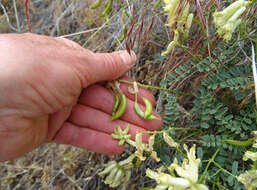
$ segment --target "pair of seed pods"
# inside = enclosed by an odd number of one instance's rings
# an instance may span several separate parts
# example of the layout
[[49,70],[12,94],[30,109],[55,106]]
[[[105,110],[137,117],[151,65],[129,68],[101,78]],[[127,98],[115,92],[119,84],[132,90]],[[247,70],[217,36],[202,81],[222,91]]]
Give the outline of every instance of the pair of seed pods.
[[[127,105],[127,98],[124,93],[119,93],[120,97],[115,93],[114,94],[114,102],[112,110],[112,115],[110,119],[110,120],[114,120],[120,118],[125,112]],[[152,114],[152,105],[151,101],[146,98],[143,97],[143,100],[146,108],[144,112],[141,109],[138,104],[138,98],[136,93],[135,95],[134,110],[137,115],[141,118],[145,120],[158,120],[158,118]]]

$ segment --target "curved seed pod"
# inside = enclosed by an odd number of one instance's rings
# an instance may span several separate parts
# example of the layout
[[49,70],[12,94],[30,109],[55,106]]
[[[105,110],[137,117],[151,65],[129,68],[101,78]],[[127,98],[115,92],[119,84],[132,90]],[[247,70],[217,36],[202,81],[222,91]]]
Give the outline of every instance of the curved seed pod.
[[245,141],[230,140],[224,140],[224,142],[230,144],[230,145],[239,146],[246,147],[252,145],[255,141],[252,139]]
[[112,184],[117,172],[118,172],[118,168],[117,167],[113,168],[113,169],[110,173],[106,178],[105,181],[106,184]]
[[118,109],[114,115],[110,118],[110,120],[114,120],[120,118],[124,113],[126,109],[127,105],[127,99],[125,95],[126,94],[120,93],[120,104]]
[[137,100],[138,102],[137,98],[137,94],[136,93],[134,105],[134,110],[135,112],[140,118],[145,119],[144,113],[139,106]]
[[123,160],[118,163],[120,167],[121,166],[124,166],[129,164],[132,163],[135,157],[135,155],[133,154],[131,155],[127,158],[128,159]]
[[149,117],[152,113],[152,105],[151,101],[146,98],[143,97],[143,100],[145,104],[146,108],[144,114],[144,119],[148,119]]
[[159,118],[158,118],[152,114],[153,115],[151,115],[145,120],[159,120]]
[[[151,112],[152,106],[152,105],[150,101],[148,99],[149,102],[147,102],[147,104],[149,103],[150,102],[151,105],[150,106],[149,104],[147,109],[147,105],[146,105],[146,109],[148,115],[150,111],[150,115],[151,116],[145,117],[145,114],[146,112],[144,113],[139,106],[137,100],[137,93],[136,95],[134,105],[134,110],[137,115],[141,118],[147,120],[158,120],[158,118],[152,114],[151,115],[152,111]],[[147,100],[146,97],[145,99]],[[145,101],[144,98],[143,100]],[[151,106],[151,108],[149,107]]]
[[124,183],[127,184],[129,181],[131,177],[131,172],[132,174],[131,170],[126,170]]
[[114,102],[112,110],[112,116],[115,114],[119,105],[120,99],[119,101],[119,96],[118,95],[114,93],[113,95],[114,97]]
[[116,174],[115,179],[114,177],[113,184],[114,186],[112,187],[115,187],[119,185],[121,181],[121,179],[122,179],[124,175],[124,171],[121,169],[119,169]]
[[96,9],[101,5],[102,1],[103,0],[97,0],[95,4],[90,7],[90,9]]
[[109,162],[107,167],[101,172],[97,175],[99,175],[102,176],[108,173],[114,168],[116,167],[117,163],[114,161],[110,161],[112,162]]

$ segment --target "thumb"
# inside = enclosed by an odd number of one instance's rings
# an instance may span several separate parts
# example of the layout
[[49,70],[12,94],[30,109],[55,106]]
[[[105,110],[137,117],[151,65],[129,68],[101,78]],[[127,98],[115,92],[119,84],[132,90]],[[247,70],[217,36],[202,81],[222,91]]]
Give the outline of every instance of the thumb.
[[110,80],[114,80],[120,77],[130,70],[130,69],[134,64],[136,60],[136,56],[134,52],[132,50],[130,55],[127,51],[123,50],[124,51],[119,51],[111,53],[95,53],[91,54],[90,58],[89,58],[85,68],[87,76],[86,77],[86,86],[97,82]]

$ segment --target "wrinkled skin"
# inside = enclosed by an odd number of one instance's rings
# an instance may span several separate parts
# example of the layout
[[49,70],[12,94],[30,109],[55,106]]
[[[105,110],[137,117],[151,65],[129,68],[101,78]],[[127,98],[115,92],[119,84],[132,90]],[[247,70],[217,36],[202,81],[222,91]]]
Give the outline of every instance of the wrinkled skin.
[[[118,154],[122,152],[124,148],[117,145],[117,141],[112,139],[110,135],[119,124],[123,129],[129,124],[132,138],[135,138],[136,131],[154,130],[162,126],[162,120],[150,121],[145,121],[137,117],[133,110],[133,98],[135,97],[128,92],[128,85],[122,83],[121,88],[128,97],[128,106],[126,112],[120,119],[113,121],[109,120],[114,99],[111,92],[96,82],[113,80],[123,76],[133,65],[136,58],[133,52],[130,56],[127,52],[123,51],[101,54],[92,52],[83,48],[74,42],[61,38],[54,38],[31,34],[1,34],[0,39],[0,138],[1,145],[0,148],[0,161],[10,160],[18,157],[26,153],[47,142],[54,142],[64,144],[68,144],[79,147],[99,153],[108,154]],[[155,103],[152,95],[144,89],[140,89],[140,95],[145,97],[151,100],[153,104]],[[144,135],[144,140],[147,140],[148,136]],[[143,105],[142,98],[138,101]],[[125,77],[126,81],[131,79]]]

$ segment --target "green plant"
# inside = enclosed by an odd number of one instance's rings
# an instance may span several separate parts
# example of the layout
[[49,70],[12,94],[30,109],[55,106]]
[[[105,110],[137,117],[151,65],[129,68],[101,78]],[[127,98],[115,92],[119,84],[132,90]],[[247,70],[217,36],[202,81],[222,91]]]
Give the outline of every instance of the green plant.
[[[111,116],[110,120],[114,120],[119,118],[125,113],[127,105],[127,99],[125,94],[121,93],[120,94],[120,102],[119,107],[118,107],[116,112]],[[114,109],[117,104],[117,102],[118,101],[114,102],[114,105],[113,107]]]
[[[167,174],[162,172],[163,168],[168,169],[168,165],[176,163],[181,163],[185,156],[183,150],[179,144],[192,144],[193,141],[197,146],[197,155],[202,161],[199,165],[199,180],[196,180],[190,185],[183,180],[181,188],[201,189],[193,184],[208,182],[209,188],[216,189],[244,189],[244,186],[237,180],[239,175],[250,168],[249,164],[245,162],[242,158],[245,152],[254,141],[251,131],[256,130],[256,108],[255,104],[253,74],[250,60],[245,58],[251,51],[249,40],[254,39],[255,33],[246,32],[246,27],[238,24],[242,23],[241,15],[251,6],[250,2],[240,0],[231,4],[228,8],[221,12],[215,11],[214,16],[214,22],[220,36],[227,41],[222,41],[216,36],[215,31],[204,31],[207,26],[204,20],[204,11],[212,17],[210,5],[205,10],[197,4],[192,6],[199,12],[200,21],[195,20],[191,27],[193,31],[196,23],[200,27],[207,39],[197,51],[182,44],[187,40],[179,35],[182,30],[180,24],[173,26],[175,21],[185,20],[183,16],[183,9],[185,12],[185,18],[188,18],[187,1],[183,3],[176,1],[165,1],[165,7],[164,8],[169,16],[169,26],[173,35],[173,41],[169,44],[167,49],[162,55],[166,56],[171,54],[169,61],[172,61],[176,52],[185,52],[184,57],[178,66],[173,68],[161,82],[160,87],[137,84],[140,86],[161,91],[159,97],[164,105],[164,112],[163,116],[164,126],[162,130],[156,133],[156,139],[154,147],[160,160],[161,169],[157,173],[147,168],[147,175],[151,178],[157,181],[158,185],[155,189],[175,188],[172,186],[181,180],[174,180],[174,170]],[[190,89],[188,93],[180,92],[183,86],[194,85],[194,81],[198,83],[194,89]],[[167,142],[167,138],[164,134],[171,136],[169,140],[171,147],[165,146],[163,142]],[[239,32],[244,36],[239,39],[235,34],[237,27],[239,27]],[[142,161],[145,159],[142,148],[140,155]],[[216,37],[218,44],[210,40]],[[120,80],[120,82],[125,82],[133,85],[129,81]],[[179,6],[181,14],[176,15]],[[173,154],[172,158],[166,155]],[[245,177],[241,175],[241,181]],[[238,52],[236,57],[234,52]],[[242,43],[246,44],[242,47]]]

